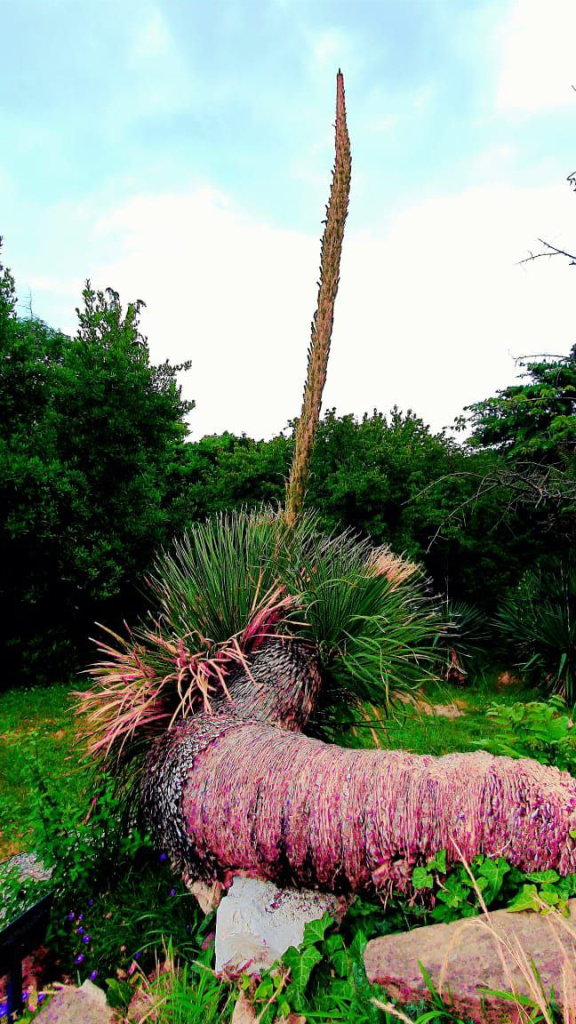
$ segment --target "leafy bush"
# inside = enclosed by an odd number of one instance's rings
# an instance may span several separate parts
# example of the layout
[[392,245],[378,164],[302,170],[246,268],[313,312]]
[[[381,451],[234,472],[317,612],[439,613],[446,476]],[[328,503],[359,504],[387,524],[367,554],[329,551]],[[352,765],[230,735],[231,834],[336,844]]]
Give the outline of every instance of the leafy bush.
[[530,757],[544,764],[550,764],[576,775],[576,731],[575,724],[576,708],[570,710],[560,696],[554,696],[545,702],[517,702],[508,706],[494,705],[488,709],[487,716],[498,724],[499,730],[496,734],[480,741],[478,745],[494,754],[515,757]]
[[530,910],[538,912],[553,907],[562,912],[567,912],[567,901],[576,894],[576,873],[562,878],[553,870],[525,873],[510,865],[501,857],[494,860],[479,854],[469,865],[461,864],[453,866],[446,874],[446,851],[442,850],[424,866],[416,868],[411,876],[415,889],[431,894],[434,905],[431,910],[424,908],[424,918],[445,923],[476,915],[486,907],[492,909],[505,908],[512,912]]
[[96,292],[86,283],[76,337],[67,336],[32,318],[24,320],[17,318],[14,280],[0,262],[0,403],[3,413],[0,423],[0,560],[2,567],[0,610],[3,627],[3,686],[65,678],[85,659],[86,635],[95,619],[116,614],[121,602],[125,614],[140,607],[134,585],[148,567],[155,549],[172,534],[171,505],[175,496],[171,470],[180,453],[187,430],[184,418],[192,405],[182,400],[175,374],[180,367],[150,365],[148,345],[139,328],[140,302],[130,303],[124,310],[115,291]]
[[152,849],[149,837],[126,825],[110,778],[101,776],[95,779],[87,797],[84,818],[69,812],[60,793],[49,786],[43,778],[37,776],[30,811],[35,849],[42,863],[53,872],[48,882],[20,884],[14,875],[9,886],[11,915],[47,890],[53,890],[54,898],[47,939],[49,951],[60,972],[75,978],[99,978],[102,982],[110,976],[122,979],[133,975],[138,964],[151,971],[164,936],[170,936],[177,952],[189,954],[198,948],[191,939],[201,943],[205,931],[211,924],[210,918],[202,919],[195,900],[172,874],[165,855]]
[[576,557],[571,554],[563,558],[553,557],[542,560],[537,567],[526,572],[515,591],[503,602],[496,620],[496,625],[523,673],[535,684],[541,685],[571,701],[576,700]]

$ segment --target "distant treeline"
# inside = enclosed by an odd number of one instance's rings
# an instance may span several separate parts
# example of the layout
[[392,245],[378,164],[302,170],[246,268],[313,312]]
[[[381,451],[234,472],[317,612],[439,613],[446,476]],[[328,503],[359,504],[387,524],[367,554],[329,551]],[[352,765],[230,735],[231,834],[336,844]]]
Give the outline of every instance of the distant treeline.
[[[148,608],[144,579],[156,551],[195,521],[232,507],[282,502],[293,448],[293,434],[262,442],[226,433],[193,442],[187,439],[186,419],[194,404],[183,402],[175,374],[189,367],[151,366],[146,341],[139,332],[139,303],[123,308],[116,293],[84,290],[77,334],[72,339],[36,320],[17,317],[13,279],[0,264],[0,603],[4,686],[47,681],[79,671],[94,655],[88,641],[97,620],[121,631],[123,619],[133,623]],[[524,381],[467,410],[468,440],[433,432],[413,413],[394,410],[387,416],[375,411],[361,419],[326,411],[316,438],[307,503],[318,508],[327,529],[349,527],[422,563],[436,591],[493,613],[528,571],[548,556],[563,558],[573,545],[576,502],[576,345],[567,358],[527,362]]]

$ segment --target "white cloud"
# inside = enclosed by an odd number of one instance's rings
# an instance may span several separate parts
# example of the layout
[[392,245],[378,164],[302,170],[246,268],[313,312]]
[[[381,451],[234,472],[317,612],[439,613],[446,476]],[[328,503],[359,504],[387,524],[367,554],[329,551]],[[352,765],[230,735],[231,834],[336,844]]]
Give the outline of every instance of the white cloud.
[[313,55],[315,62],[321,67],[325,67],[328,63],[331,67],[337,60],[341,58],[346,48],[346,42],[345,37],[342,33],[335,29],[328,29],[320,33],[315,34],[312,38],[311,42]]
[[573,0],[514,0],[507,17],[500,27],[497,45],[500,63],[497,102],[499,108],[530,112],[573,104],[576,97],[570,86],[576,83],[576,66],[574,58],[574,41],[576,37],[576,5]]
[[[539,234],[566,246],[576,243],[576,226],[564,224],[573,207],[563,187],[537,190],[489,186],[425,200],[390,217],[385,228],[347,235],[324,407],[335,405],[340,413],[412,408],[436,429],[452,422],[465,406],[514,381],[514,357],[527,353],[566,352],[575,340],[572,324],[575,269],[562,260],[517,265]],[[250,218],[220,193],[205,188],[182,196],[141,195],[98,222],[98,250],[106,242],[114,258],[90,267],[89,237],[84,264],[95,285],[114,285],[125,301],[141,297],[148,303],[142,320],[154,360],[193,361],[184,391],[198,402],[191,418],[193,437],[226,429],[262,438],[281,430],[300,408],[311,317],[315,306],[319,245],[316,237],[275,228]]]
[[152,58],[166,55],[172,47],[172,39],[162,12],[157,8],[153,8],[140,24],[136,26],[133,37],[130,57],[133,64],[139,64],[144,61],[148,61]]

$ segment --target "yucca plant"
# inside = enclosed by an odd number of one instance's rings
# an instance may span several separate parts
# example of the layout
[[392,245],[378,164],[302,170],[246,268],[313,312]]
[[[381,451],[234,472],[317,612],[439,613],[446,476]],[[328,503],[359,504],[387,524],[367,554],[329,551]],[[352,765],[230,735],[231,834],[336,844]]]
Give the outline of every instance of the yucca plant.
[[[186,877],[226,883],[239,871],[293,885],[314,886],[336,892],[411,888],[412,869],[443,848],[453,857],[453,838],[467,857],[498,852],[505,838],[511,861],[526,870],[553,868],[567,874],[576,864],[570,809],[576,799],[572,779],[558,780],[551,768],[483,755],[454,755],[442,761],[398,751],[349,750],[306,735],[321,698],[343,701],[342,692],[384,706],[396,691],[424,677],[441,622],[416,568],[348,532],[326,536],[320,531],[315,514],[302,512],[310,453],[324,385],[347,202],[350,164],[342,75],[337,80],[336,163],[322,249],[321,279],[305,391],[285,509],[234,513],[194,527],[186,538],[159,558],[149,580],[157,608],[120,649],[105,644],[96,687],[81,699],[94,752],[107,756],[123,781],[136,781],[143,812],[159,843]],[[547,847],[536,843],[537,817],[546,808]],[[525,814],[513,813],[521,791]]]
[[485,614],[478,608],[461,601],[447,601],[445,605],[445,615],[446,625],[439,642],[438,649],[443,661],[440,671],[448,682],[462,684],[468,682],[470,674],[483,660],[487,642],[490,636],[489,623]]
[[[80,696],[91,749],[122,765],[147,749],[151,740],[177,721],[232,701],[236,678],[250,679],[257,652],[274,639],[286,643],[296,640],[310,652],[323,678],[323,707],[347,696],[386,706],[397,692],[418,684],[428,675],[439,624],[437,605],[424,592],[420,570],[383,548],[375,548],[349,531],[327,535],[320,530],[316,512],[302,513],[293,526],[288,526],[282,510],[240,511],[195,526],[169,550],[159,556],[147,582],[157,605],[148,622],[121,637],[108,631],[111,642],[99,641],[102,660],[90,670],[98,684]],[[248,686],[248,704],[253,697]]]
[[571,553],[563,557],[548,557],[524,574],[516,590],[503,603],[496,618],[496,626],[519,668],[533,684],[559,694],[572,704],[576,699],[576,557]]

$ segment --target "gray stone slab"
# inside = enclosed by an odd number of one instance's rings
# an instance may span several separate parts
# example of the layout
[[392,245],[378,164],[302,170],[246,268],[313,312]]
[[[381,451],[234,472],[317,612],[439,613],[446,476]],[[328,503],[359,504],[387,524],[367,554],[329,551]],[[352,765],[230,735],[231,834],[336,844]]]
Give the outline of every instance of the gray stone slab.
[[314,891],[281,889],[271,882],[254,878],[235,877],[228,893],[222,900],[217,911],[215,945],[215,970],[220,971],[235,972],[243,970],[251,974],[259,973],[272,965],[291,946],[298,946],[303,940],[305,923],[319,919],[327,912],[337,917],[342,908],[342,902],[336,897]]

